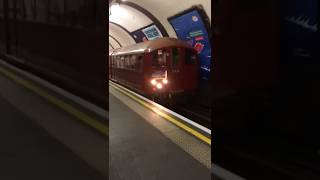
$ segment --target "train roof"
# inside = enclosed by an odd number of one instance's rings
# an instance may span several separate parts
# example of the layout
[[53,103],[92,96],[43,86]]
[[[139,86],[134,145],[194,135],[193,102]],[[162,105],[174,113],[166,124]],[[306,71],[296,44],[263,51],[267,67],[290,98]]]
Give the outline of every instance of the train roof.
[[174,46],[177,47],[194,48],[185,42],[174,38],[170,38],[166,37],[164,38],[158,38],[154,40],[143,42],[128,46],[113,50],[113,55],[130,54],[134,54],[148,52],[152,52],[152,51],[166,47],[170,47]]

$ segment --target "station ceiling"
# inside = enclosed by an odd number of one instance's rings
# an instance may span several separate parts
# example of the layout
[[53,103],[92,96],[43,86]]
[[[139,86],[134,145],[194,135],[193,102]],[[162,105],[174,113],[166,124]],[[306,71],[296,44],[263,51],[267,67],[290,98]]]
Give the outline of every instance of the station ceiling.
[[139,31],[145,28],[153,25],[157,28],[160,33],[160,36],[165,37],[177,37],[176,33],[171,25],[168,20],[168,18],[191,8],[195,6],[201,7],[211,22],[211,0],[143,0],[109,0],[109,49],[113,49],[132,44],[137,43],[137,37],[135,34],[139,35]]

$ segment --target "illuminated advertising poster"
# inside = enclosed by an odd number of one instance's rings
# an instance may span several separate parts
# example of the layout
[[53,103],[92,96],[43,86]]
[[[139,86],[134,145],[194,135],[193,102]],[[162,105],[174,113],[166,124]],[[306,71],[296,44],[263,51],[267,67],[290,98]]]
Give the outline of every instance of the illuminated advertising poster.
[[287,60],[292,61],[292,60],[305,61],[308,59],[312,59],[316,53],[320,53],[315,50],[319,47],[319,42],[317,38],[318,26],[318,9],[319,5],[317,0],[306,0],[302,1],[296,0],[287,0],[282,2],[282,20],[283,24],[282,28],[283,36],[282,34],[283,42],[283,49]]
[[200,75],[202,79],[207,80],[208,80],[210,76],[211,66],[211,48],[209,36],[203,21],[197,10],[193,10],[188,12],[187,12],[169,19],[170,24],[171,24],[175,31],[177,35],[178,39],[185,41],[191,45],[197,50],[199,58],[200,58]]
[[132,37],[134,38],[137,43],[146,41],[155,39],[161,37],[162,37],[162,35],[158,28],[157,29],[156,25],[153,24],[145,28],[137,30],[131,33]]

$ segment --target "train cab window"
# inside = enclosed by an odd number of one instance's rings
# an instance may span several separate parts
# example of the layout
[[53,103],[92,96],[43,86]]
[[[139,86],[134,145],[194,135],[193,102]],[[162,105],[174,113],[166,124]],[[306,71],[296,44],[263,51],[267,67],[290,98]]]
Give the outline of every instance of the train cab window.
[[129,57],[130,59],[129,55],[126,55],[125,58],[124,64],[125,68],[124,66],[125,69],[130,69],[130,61]]
[[119,60],[120,64],[120,69],[124,69],[124,56],[120,56],[120,62]]
[[185,55],[185,60],[186,62],[184,63],[189,64],[195,64],[196,60],[196,54],[192,51],[187,49]]
[[111,65],[114,69],[115,65],[115,57],[113,56],[111,56]]
[[152,66],[157,67],[161,67],[166,66],[167,57],[167,53],[166,52],[162,50],[160,50],[156,51],[153,55],[152,62]]
[[116,59],[117,68],[120,69],[121,68],[120,65],[120,60],[121,62],[120,56],[117,56]]
[[172,66],[173,68],[177,68],[179,65],[179,60],[180,58],[179,53],[179,49],[177,48],[173,48],[172,51]]

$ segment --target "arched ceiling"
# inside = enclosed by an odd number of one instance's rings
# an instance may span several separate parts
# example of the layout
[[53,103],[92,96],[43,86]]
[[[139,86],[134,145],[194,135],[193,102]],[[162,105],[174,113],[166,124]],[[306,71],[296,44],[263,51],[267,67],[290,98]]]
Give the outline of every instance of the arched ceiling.
[[114,1],[109,0],[109,33],[113,38],[113,39],[109,36],[109,41],[114,48],[118,47],[114,41],[116,40],[123,46],[131,44],[136,43],[133,37],[129,34],[137,30],[152,24],[155,24],[161,32],[162,36],[177,37],[176,33],[168,21],[168,17],[174,16],[178,13],[190,8],[196,5],[201,5],[211,22],[211,0],[146,0],[112,0]]
[[144,27],[151,24],[152,22],[148,17],[141,12],[131,7],[124,4],[118,5],[119,4],[111,6],[111,15],[109,15],[109,22],[112,22],[120,25],[124,27],[130,32],[132,32],[142,27]]
[[[121,46],[125,46],[136,43],[135,42],[135,41],[129,33],[119,26],[115,24],[111,23],[109,23],[109,42],[112,43],[113,46],[115,47],[119,46],[116,44],[120,44]],[[119,42],[117,43],[115,43],[115,40]]]

